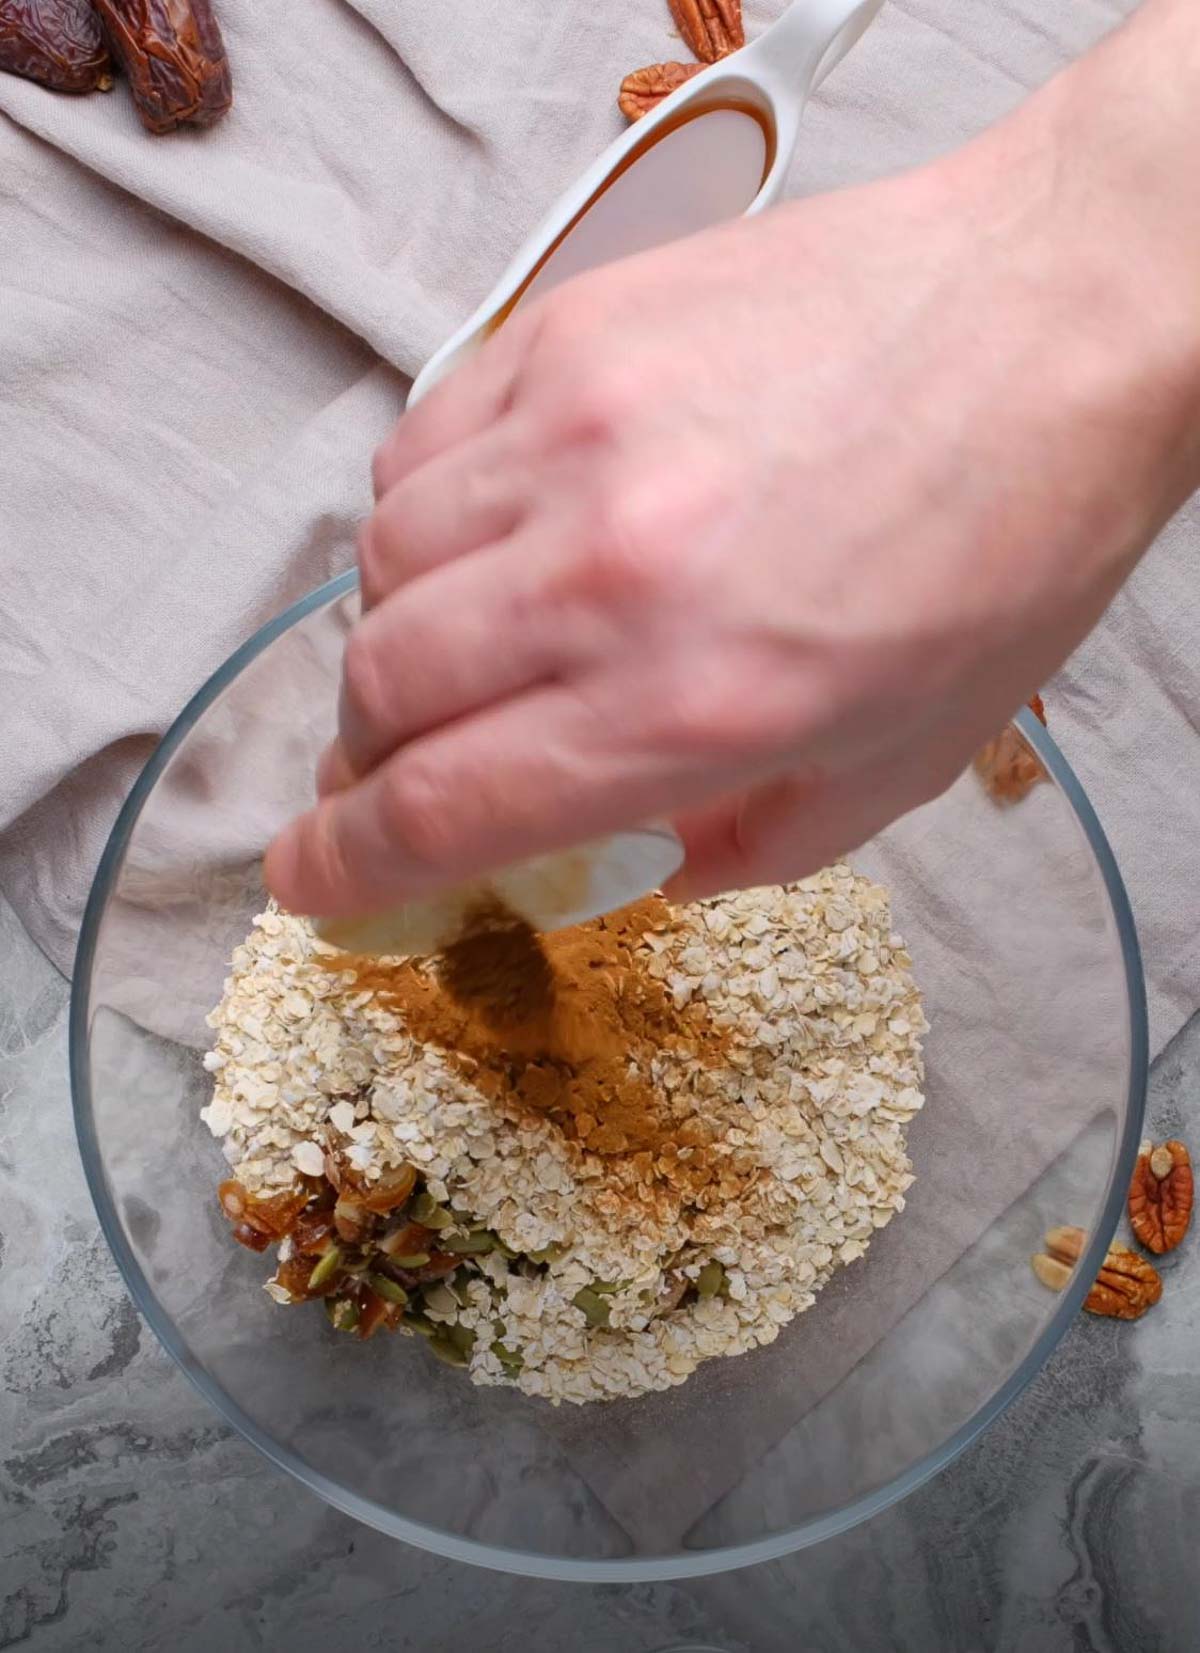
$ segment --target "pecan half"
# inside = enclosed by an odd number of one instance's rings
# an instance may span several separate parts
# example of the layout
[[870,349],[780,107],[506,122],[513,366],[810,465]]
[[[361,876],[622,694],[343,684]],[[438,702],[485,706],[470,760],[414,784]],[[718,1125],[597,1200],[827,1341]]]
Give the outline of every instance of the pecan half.
[[1048,1254],[1038,1253],[1031,1258],[1032,1270],[1042,1285],[1053,1291],[1061,1291],[1069,1281],[1072,1271],[1070,1265]]
[[[1113,1240],[1098,1275],[1084,1302],[1084,1308],[1096,1315],[1129,1320],[1137,1319],[1161,1299],[1162,1280],[1151,1264],[1123,1244]],[[1055,1290],[1061,1289],[1081,1255],[1086,1236],[1079,1227],[1065,1226],[1050,1229],[1045,1236],[1046,1253],[1037,1255],[1031,1260],[1034,1271],[1041,1283]]]
[[712,63],[740,48],[745,42],[741,0],[669,0],[672,15],[685,42],[699,60]]
[[1138,1318],[1162,1297],[1162,1279],[1152,1265],[1138,1254],[1121,1244],[1113,1241],[1098,1276],[1085,1300],[1084,1307],[1094,1314],[1130,1320]]
[[1054,1258],[1065,1264],[1073,1267],[1079,1260],[1086,1240],[1085,1230],[1075,1226],[1060,1226],[1049,1229],[1044,1236],[1044,1243],[1049,1254]]
[[1161,1255],[1179,1245],[1189,1226],[1194,1196],[1194,1179],[1188,1150],[1182,1142],[1173,1139],[1157,1146],[1144,1141],[1135,1167],[1128,1195],[1128,1212],[1130,1224],[1138,1241],[1154,1254]]
[[[1021,800],[1047,773],[1040,760],[1015,726],[1009,725],[997,736],[980,749],[973,761],[973,766],[983,781],[988,793],[1000,803],[1014,803]],[[1041,696],[1035,694],[1027,704],[1044,726],[1047,720]]]
[[1043,766],[1016,728],[1010,725],[998,736],[984,745],[975,756],[973,764],[989,795],[1000,804],[1015,803],[1024,798],[1045,775]]
[[631,121],[635,121],[651,111],[672,92],[703,69],[703,63],[689,64],[670,62],[646,66],[627,75],[621,84],[618,100],[618,108]]

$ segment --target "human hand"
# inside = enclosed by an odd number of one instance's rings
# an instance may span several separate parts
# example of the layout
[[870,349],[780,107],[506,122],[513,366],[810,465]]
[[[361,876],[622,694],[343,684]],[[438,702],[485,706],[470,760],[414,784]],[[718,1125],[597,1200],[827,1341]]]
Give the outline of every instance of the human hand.
[[1106,197],[1060,153],[1067,93],[1054,86],[1019,115],[952,159],[895,180],[778,209],[581,277],[510,320],[484,350],[404,418],[375,461],[377,505],[359,547],[366,612],[347,645],[339,740],[321,763],[319,806],[277,838],[267,857],[267,882],[288,907],[335,917],[406,898],[525,856],[659,815],[675,818],[689,855],[680,891],[691,895],[802,876],[942,789],[1093,624],[1131,563],[1200,476],[1194,302],[1162,281],[1153,237],[1132,238],[1122,194]]

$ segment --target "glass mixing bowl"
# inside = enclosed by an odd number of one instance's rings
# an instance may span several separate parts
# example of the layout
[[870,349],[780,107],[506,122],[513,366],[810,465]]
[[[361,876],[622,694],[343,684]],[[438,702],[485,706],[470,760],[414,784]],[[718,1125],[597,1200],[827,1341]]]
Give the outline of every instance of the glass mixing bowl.
[[[1134,928],[1113,856],[1083,792],[1046,731],[1026,712],[1017,726],[1044,778],[1020,801],[1001,807],[973,773],[851,858],[891,888],[895,924],[908,941],[928,1008],[927,1103],[908,1134],[917,1177],[905,1209],[768,1349],[706,1363],[679,1389],[634,1400],[558,1410],[509,1390],[481,1389],[431,1359],[420,1339],[338,1337],[315,1308],[278,1309],[261,1289],[267,1262],[235,1246],[214,1194],[225,1163],[197,1112],[207,1097],[205,1013],[219,998],[231,951],[264,901],[257,861],[272,830],[309,800],[315,756],[330,733],[341,650],[358,601],[349,575],[311,594],[238,651],[181,713],[133,789],[104,854],[84,921],[73,990],[71,1063],[79,1142],[100,1221],[135,1301],[170,1354],[216,1409],[269,1458],[338,1508],[398,1537],[454,1558],[545,1577],[622,1581],[700,1574],[777,1556],[849,1527],[902,1496],[944,1466],[1010,1402],[1046,1359],[1079,1307],[1120,1211],[1141,1130],[1146,1070],[1145,998]],[[1071,1284],[1056,1297],[1036,1281],[1028,1263],[1048,1225],[1077,1222],[1093,1237]]]

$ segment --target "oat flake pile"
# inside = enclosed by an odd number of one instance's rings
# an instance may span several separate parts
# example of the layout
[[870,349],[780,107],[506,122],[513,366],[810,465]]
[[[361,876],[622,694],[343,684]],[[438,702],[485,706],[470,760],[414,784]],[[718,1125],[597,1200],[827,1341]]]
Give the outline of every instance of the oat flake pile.
[[798,884],[675,909],[657,897],[577,929],[543,937],[496,915],[433,962],[353,959],[317,941],[306,922],[269,908],[236,952],[222,1002],[212,1014],[214,1095],[202,1114],[233,1171],[220,1196],[237,1238],[257,1251],[278,1242],[277,1269],[266,1290],[282,1305],[320,1298],[334,1328],[366,1338],[382,1327],[425,1338],[431,1353],[483,1384],[509,1384],[556,1402],[625,1397],[681,1383],[702,1360],[767,1344],[902,1206],[912,1179],[903,1130],[923,1101],[920,1039],[928,1024],[883,890],[840,864]]

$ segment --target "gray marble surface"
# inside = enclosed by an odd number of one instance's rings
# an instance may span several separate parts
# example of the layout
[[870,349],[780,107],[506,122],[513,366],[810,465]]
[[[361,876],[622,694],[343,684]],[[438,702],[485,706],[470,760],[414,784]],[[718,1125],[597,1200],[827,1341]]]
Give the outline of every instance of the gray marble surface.
[[[1174,1264],[1164,1305],[1133,1328],[1081,1317],[1051,1361],[1004,1418],[946,1472],[900,1506],[847,1535],[785,1561],[694,1583],[595,1587],[530,1582],[462,1567],[400,1546],[330,1510],[273,1470],[214,1418],[139,1322],[99,1235],[75,1149],[65,1074],[66,987],[0,911],[0,1648],[242,1653],[338,1653],[370,1649],[431,1653],[644,1653],[687,1641],[737,1653],[1185,1653],[1200,1648],[1200,1278],[1194,1237]],[[1200,1017],[1164,1053],[1155,1068],[1149,1112],[1153,1134],[1200,1134]]]

